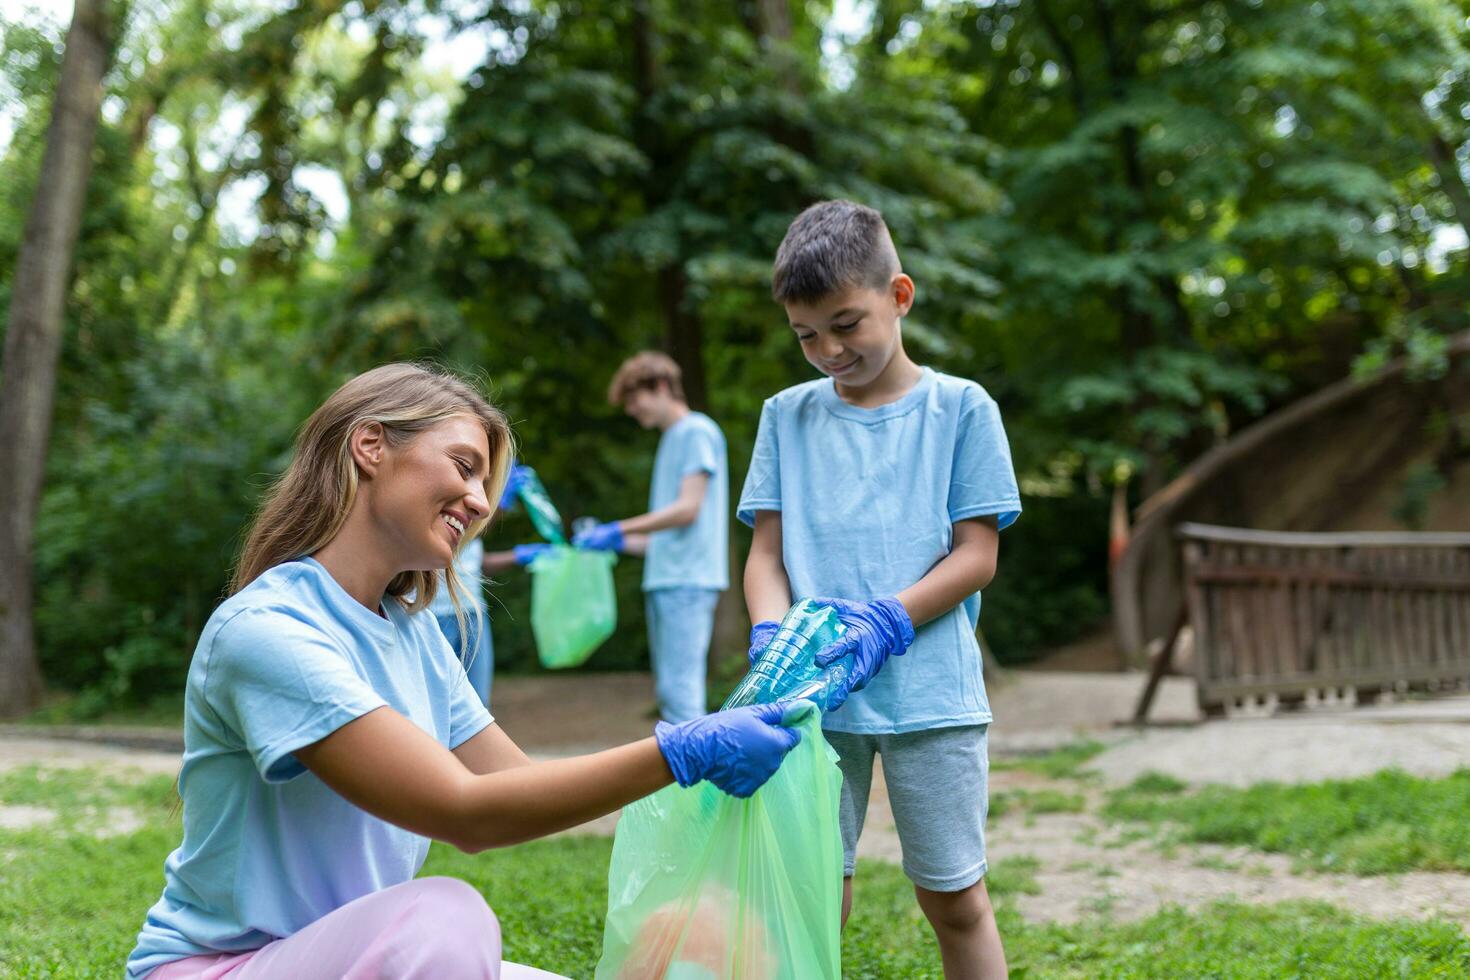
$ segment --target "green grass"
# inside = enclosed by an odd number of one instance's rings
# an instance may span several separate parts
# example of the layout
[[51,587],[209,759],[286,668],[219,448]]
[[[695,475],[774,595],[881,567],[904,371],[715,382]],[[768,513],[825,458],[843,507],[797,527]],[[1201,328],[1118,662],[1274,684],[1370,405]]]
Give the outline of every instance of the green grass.
[[[1139,922],[1115,923],[1104,917],[1069,926],[1029,925],[1020,918],[1012,900],[1018,895],[1039,893],[1036,860],[1022,857],[997,861],[989,878],[1014,976],[1024,978],[1260,977],[1458,977],[1470,974],[1470,939],[1448,922],[1370,922],[1323,905],[1289,903],[1263,907],[1226,903],[1193,913],[1171,908]],[[148,778],[130,789],[123,780],[92,773],[27,770],[0,777],[0,799],[75,811],[115,803],[141,809],[150,822],[139,832],[101,840],[62,827],[0,832],[0,978],[115,978],[147,910],[162,889],[162,859],[179,842],[179,821],[167,813],[168,780]],[[482,890],[502,921],[507,957],[579,978],[591,976],[599,952],[611,842],[601,838],[560,838],[472,856],[435,844],[423,873],[459,876]],[[935,941],[899,868],[864,861],[856,882],[854,915],[843,938],[844,978],[936,978],[941,975]]]
[[995,794],[989,800],[988,818],[994,819],[1012,813],[1024,813],[1033,815],[1059,813],[1082,813],[1085,809],[1085,798],[1080,794],[1067,792],[1053,788],[1036,789],[1017,789],[1002,791]]
[[21,719],[23,724],[36,725],[96,725],[162,727],[181,728],[184,716],[183,697],[182,691],[174,696],[161,696],[141,705],[114,704],[97,696],[70,694],[56,695],[40,708]]
[[1421,778],[1390,770],[1364,778],[1297,785],[1267,783],[1244,789],[1210,787],[1184,794],[1181,785],[1167,777],[1144,776],[1127,788],[1110,793],[1103,815],[1162,826],[1178,840],[1246,846],[1294,857],[1302,868],[1370,875],[1416,870],[1470,871],[1470,772],[1469,768],[1443,778]]
[[1093,740],[1085,740],[1073,743],[1043,754],[1018,756],[993,760],[990,767],[997,771],[1019,770],[1054,779],[1086,779],[1092,774],[1082,771],[1084,765],[1107,748],[1106,744]]

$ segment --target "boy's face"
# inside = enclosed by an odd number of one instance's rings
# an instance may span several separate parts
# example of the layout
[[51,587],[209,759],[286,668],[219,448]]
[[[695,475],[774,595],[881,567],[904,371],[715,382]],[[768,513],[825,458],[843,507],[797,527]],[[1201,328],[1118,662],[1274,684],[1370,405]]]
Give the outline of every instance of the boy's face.
[[862,286],[849,287],[812,303],[786,303],[788,319],[810,364],[845,388],[861,389],[879,377],[901,346],[899,322],[912,306],[914,295],[913,281],[899,272],[886,290]]
[[659,384],[652,387],[641,385],[632,389],[624,399],[624,413],[634,419],[644,429],[660,428],[675,403],[667,385]]

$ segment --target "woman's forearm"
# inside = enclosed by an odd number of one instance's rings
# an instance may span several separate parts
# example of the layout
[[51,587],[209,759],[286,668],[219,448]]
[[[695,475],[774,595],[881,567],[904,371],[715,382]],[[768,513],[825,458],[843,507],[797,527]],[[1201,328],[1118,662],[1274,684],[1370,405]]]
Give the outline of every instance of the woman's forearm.
[[449,842],[469,852],[514,844],[560,831],[610,813],[671,783],[674,779],[653,737],[590,755],[536,763],[528,766],[467,778],[463,787],[454,821],[459,826]]
[[479,775],[412,721],[385,705],[350,722],[319,741],[294,751],[298,760],[344,798],[373,815],[408,830],[472,851],[516,843],[562,830],[613,811],[672,782],[673,777],[653,737],[587,756],[510,767]]

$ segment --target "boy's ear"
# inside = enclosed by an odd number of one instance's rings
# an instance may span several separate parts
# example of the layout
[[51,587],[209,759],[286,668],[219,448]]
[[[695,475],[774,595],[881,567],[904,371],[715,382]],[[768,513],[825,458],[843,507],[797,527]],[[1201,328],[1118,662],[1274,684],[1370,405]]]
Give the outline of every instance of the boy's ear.
[[384,430],[379,422],[369,422],[355,429],[349,439],[349,450],[356,465],[361,474],[371,480],[381,468],[386,442]]
[[915,297],[915,286],[911,278],[903,273],[898,273],[893,277],[890,288],[892,297],[894,301],[897,315],[901,317],[906,315],[912,307]]

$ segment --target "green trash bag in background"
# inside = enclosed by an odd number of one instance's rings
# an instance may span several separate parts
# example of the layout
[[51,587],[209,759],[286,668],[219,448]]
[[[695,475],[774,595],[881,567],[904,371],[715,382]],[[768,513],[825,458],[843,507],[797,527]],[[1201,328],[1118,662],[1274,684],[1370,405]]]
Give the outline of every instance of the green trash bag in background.
[[531,624],[540,662],[545,667],[555,669],[579,666],[612,634],[616,626],[617,614],[612,568],[617,559],[613,552],[578,549],[564,545],[554,545],[551,550],[536,558],[529,567],[532,577]]
[[795,726],[803,736],[770,780],[748,800],[730,797],[706,781],[687,789],[674,785],[625,807],[617,825],[609,873],[609,897],[602,953],[595,980],[837,980],[840,973],[840,911],[843,866],[838,819],[840,777],[835,754],[821,734],[821,714],[812,706]]

